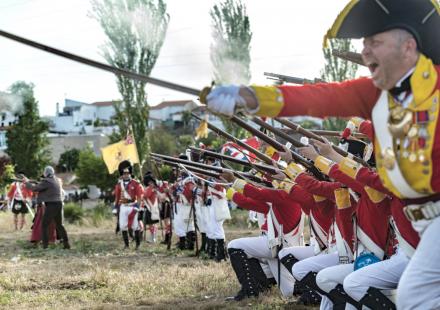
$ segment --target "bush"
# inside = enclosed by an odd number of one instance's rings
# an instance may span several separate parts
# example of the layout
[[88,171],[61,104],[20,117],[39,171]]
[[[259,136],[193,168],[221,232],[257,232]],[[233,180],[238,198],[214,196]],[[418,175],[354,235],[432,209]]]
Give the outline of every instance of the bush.
[[88,210],[87,215],[91,220],[94,226],[100,226],[101,223],[112,218],[114,216],[111,212],[111,208],[107,205],[103,203],[99,203],[95,208]]
[[82,220],[84,216],[84,210],[79,204],[73,203],[66,203],[64,206],[64,219],[70,223],[81,223]]

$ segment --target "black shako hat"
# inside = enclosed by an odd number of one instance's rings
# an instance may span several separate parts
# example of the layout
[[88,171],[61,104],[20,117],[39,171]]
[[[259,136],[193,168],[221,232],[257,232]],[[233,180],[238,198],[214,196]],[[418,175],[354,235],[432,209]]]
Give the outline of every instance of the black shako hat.
[[435,0],[351,0],[337,17],[332,26],[327,32],[324,38],[324,45],[326,45],[327,39],[336,38],[342,38],[357,39],[370,36],[393,29],[403,29],[411,33],[415,38],[417,42],[419,51],[432,60],[436,64],[440,64],[440,37],[439,33],[440,25],[440,9]]
[[149,182],[151,182],[155,185],[157,186],[156,180],[154,178],[151,172],[149,171],[144,175],[143,180],[143,184],[146,186],[150,185],[149,184]]
[[123,160],[125,161],[120,162],[118,166],[118,171],[121,177],[123,175],[125,171],[128,171],[132,176],[132,170],[133,168],[131,162],[127,160]]

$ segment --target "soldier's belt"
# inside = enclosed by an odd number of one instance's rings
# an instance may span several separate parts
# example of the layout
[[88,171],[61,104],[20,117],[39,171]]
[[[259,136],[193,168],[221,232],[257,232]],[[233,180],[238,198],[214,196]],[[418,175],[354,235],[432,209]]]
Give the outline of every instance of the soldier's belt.
[[414,204],[408,205],[403,209],[404,213],[409,220],[412,221],[427,220],[431,220],[439,216],[440,214],[440,201],[433,202],[431,201],[421,205]]
[[129,204],[134,202],[134,200],[122,199],[120,199],[120,204]]

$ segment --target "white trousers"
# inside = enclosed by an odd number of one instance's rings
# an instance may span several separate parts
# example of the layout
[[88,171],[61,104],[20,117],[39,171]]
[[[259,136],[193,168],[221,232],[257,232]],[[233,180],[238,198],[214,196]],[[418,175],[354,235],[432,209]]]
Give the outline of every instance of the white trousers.
[[190,206],[188,206],[181,204],[177,204],[176,208],[178,212],[174,214],[174,216],[173,225],[175,234],[179,237],[185,237],[187,232],[192,231],[194,231],[194,225],[193,218],[192,214],[188,219]]
[[[343,284],[345,278],[353,271],[354,267],[353,263],[351,264],[341,264],[326,268],[320,271],[317,275],[316,280],[317,284],[321,289],[327,293],[334,289],[338,284]],[[325,296],[323,296],[321,302],[320,309],[322,310],[333,309],[333,305],[331,301]],[[347,303],[345,310],[352,309],[356,309],[355,307]],[[339,257],[338,262],[339,264]]]
[[[354,271],[345,278],[343,284],[345,292],[355,300],[360,301],[366,294],[369,287],[374,287],[381,290],[389,290],[396,289],[399,281],[410,259],[404,254],[402,250],[398,250],[398,252],[388,259],[362,268]],[[388,295],[385,291],[384,295]]]
[[[279,260],[286,256],[290,254],[294,256],[297,260],[301,261],[307,258],[314,256],[314,247],[310,246],[296,246],[292,247],[284,248],[278,253]],[[289,271],[293,273],[291,269]],[[292,268],[293,270],[293,265]]]
[[138,216],[138,212],[131,206],[122,204],[120,207],[119,216],[119,226],[121,231],[126,231],[130,228],[128,227],[129,217],[132,217],[132,223],[130,229],[134,230],[135,231],[140,229],[139,225]]
[[[306,258],[298,262],[293,266],[292,271],[294,278],[298,280],[302,280],[309,272],[318,272],[325,268],[339,264],[339,257],[337,253],[332,253],[330,254],[322,254]],[[312,248],[314,247],[309,247]]]
[[[228,249],[231,248],[242,249],[246,253],[249,258],[254,258],[258,259],[269,266],[270,272],[278,283],[278,260],[272,257],[271,251],[268,247],[267,237],[263,236],[258,237],[251,237],[236,239],[228,243]],[[281,263],[280,265],[281,271],[280,275],[281,281],[278,285],[283,296],[285,297],[292,296],[295,279],[293,277]],[[267,276],[268,274],[267,269],[265,272]]]
[[198,202],[195,206],[196,210],[196,214],[197,224],[199,229],[201,233],[206,233],[208,225],[208,213],[209,211],[207,206],[202,205],[199,203]]
[[211,205],[207,207],[209,213],[207,226],[206,229],[207,237],[211,239],[225,239],[225,233],[223,227],[223,219],[222,221],[218,221],[216,220],[215,211],[215,207]]
[[423,233],[419,244],[407,267],[402,276],[398,286],[397,295],[397,307],[399,310],[420,309],[440,309],[440,243],[439,239],[440,235],[440,217],[436,217],[430,224]]

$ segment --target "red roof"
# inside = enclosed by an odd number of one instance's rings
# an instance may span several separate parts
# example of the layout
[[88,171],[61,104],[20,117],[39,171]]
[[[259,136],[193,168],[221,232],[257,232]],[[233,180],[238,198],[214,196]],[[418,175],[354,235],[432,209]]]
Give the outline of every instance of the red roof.
[[191,100],[179,100],[177,101],[164,101],[157,105],[150,108],[150,110],[155,110],[162,109],[168,107],[184,106],[185,105],[190,102],[194,102]]

